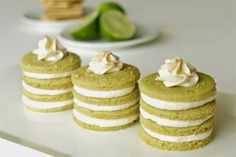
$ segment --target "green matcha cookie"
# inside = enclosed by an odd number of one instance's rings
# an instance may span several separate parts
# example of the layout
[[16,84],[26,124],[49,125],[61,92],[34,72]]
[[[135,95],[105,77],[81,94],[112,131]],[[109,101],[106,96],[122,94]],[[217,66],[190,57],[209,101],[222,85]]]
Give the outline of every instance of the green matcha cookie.
[[173,151],[184,151],[197,149],[203,147],[212,141],[214,135],[213,134],[213,133],[208,137],[205,139],[197,141],[186,142],[180,143],[170,142],[162,141],[158,139],[153,137],[146,133],[142,127],[140,127],[140,129],[139,134],[142,140],[147,144],[153,147],[164,150]]
[[75,104],[74,109],[81,113],[90,117],[101,119],[119,119],[128,117],[136,114],[139,113],[139,104],[136,104],[128,108],[122,110],[114,111],[98,111],[90,110],[76,105]]
[[25,107],[29,110],[35,112],[42,112],[46,113],[55,112],[59,112],[71,109],[73,108],[73,104],[71,104],[66,106],[53,108],[47,109],[41,109],[33,107],[27,106]]
[[42,102],[53,102],[64,101],[68,100],[73,99],[73,95],[72,92],[66,93],[67,94],[53,95],[39,95],[33,94],[23,89],[23,94],[28,98],[35,101]]
[[201,124],[197,126],[186,127],[180,128],[173,127],[163,126],[158,125],[157,123],[151,120],[147,119],[146,119],[142,116],[140,116],[140,121],[143,127],[147,128],[147,129],[151,130],[160,134],[172,136],[185,136],[189,135],[198,134],[205,132],[213,128],[213,118],[212,118]]
[[72,88],[73,86],[71,79],[71,77],[58,78],[54,79],[38,79],[26,77],[24,75],[23,80],[26,84],[35,88],[45,89],[50,90],[59,89],[63,89]]
[[169,110],[164,110],[156,108],[151,106],[146,103],[141,99],[140,102],[140,107],[145,111],[155,116],[168,119],[175,120],[195,120],[204,118],[209,117],[209,116],[214,114],[216,110],[216,106],[215,101],[213,101],[199,107],[186,110],[173,111]]
[[43,60],[38,60],[36,55],[32,53],[27,53],[22,59],[20,65],[22,70],[25,71],[35,73],[41,73],[48,74],[61,73],[70,71],[75,70],[80,67],[81,61],[79,56],[73,53],[67,53],[64,57],[64,58],[60,60],[55,62]]
[[74,117],[75,118],[73,118],[76,123],[77,124],[82,127],[88,129],[98,131],[114,131],[124,129],[129,127],[135,124],[136,121],[137,123],[137,120],[134,121],[128,124],[114,127],[101,127],[96,125],[92,125],[85,123],[81,121],[80,121]]
[[132,92],[126,95],[119,97],[109,98],[103,99],[105,98],[99,98],[83,96],[84,95],[79,94],[74,91],[73,93],[75,98],[79,99],[81,101],[86,103],[100,106],[100,105],[104,106],[117,105],[128,103],[137,99],[139,99],[139,91],[137,86]]
[[139,86],[141,93],[143,93],[148,96],[158,99],[163,100],[175,102],[192,102],[201,100],[209,97],[214,95],[216,92],[215,84],[216,86],[216,84],[213,78],[206,74],[198,72],[199,80],[200,81],[196,84],[190,87],[183,87],[179,86],[173,87],[167,87],[162,83],[164,82],[155,80],[156,77],[158,73],[154,73],[149,75],[145,77],[139,82]]
[[107,73],[102,75],[96,74],[92,72],[88,72],[87,70],[88,66],[85,66],[78,69],[72,76],[72,80],[73,84],[82,88],[88,89],[91,90],[105,90],[103,91],[110,90],[121,89],[126,88],[132,86],[136,83],[140,76],[140,74],[139,70],[135,67],[133,66],[128,64],[124,64],[123,68],[119,71],[111,73]]

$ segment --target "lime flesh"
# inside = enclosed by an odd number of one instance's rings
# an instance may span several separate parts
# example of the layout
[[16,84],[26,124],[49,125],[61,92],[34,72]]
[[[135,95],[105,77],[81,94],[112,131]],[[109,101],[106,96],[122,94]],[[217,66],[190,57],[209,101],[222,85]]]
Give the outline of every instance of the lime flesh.
[[104,12],[101,16],[99,22],[100,32],[102,36],[108,40],[112,41],[116,41],[127,40],[131,38],[135,35],[135,27],[133,23],[128,19],[128,17],[121,12],[116,10],[111,10]]

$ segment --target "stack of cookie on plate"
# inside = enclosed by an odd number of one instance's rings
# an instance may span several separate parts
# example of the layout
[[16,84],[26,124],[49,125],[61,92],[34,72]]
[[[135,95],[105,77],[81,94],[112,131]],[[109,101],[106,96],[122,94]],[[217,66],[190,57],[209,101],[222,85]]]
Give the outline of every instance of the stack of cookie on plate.
[[135,67],[131,65],[123,63],[119,60],[119,58],[108,51],[104,51],[93,57],[88,66],[80,67],[72,76],[72,81],[74,85],[74,119],[77,124],[85,128],[94,130],[103,131],[109,131],[122,129],[131,126],[138,119],[139,115],[139,91],[136,83],[140,76],[139,70]]
[[45,8],[45,12],[43,18],[46,20],[60,20],[73,19],[80,18],[82,17],[84,13],[83,14],[82,0],[41,0]]
[[74,54],[67,51],[56,39],[51,39],[50,37],[46,37],[39,42],[39,48],[32,52],[28,53],[22,58],[21,63],[21,68],[23,72],[23,78],[22,82],[23,86],[23,101],[27,109],[38,112],[52,112],[61,111],[73,108],[73,96],[72,92],[73,88],[71,77],[72,73],[78,68],[80,67],[80,57]]
[[179,151],[196,149],[207,145],[212,140],[213,134],[213,119],[216,107],[215,101],[216,97],[216,91],[214,79],[208,75],[197,71],[194,67],[182,59],[181,58],[167,59],[165,63],[157,73],[150,74],[140,81],[139,85],[141,94],[140,109],[140,121],[141,125],[140,130],[140,137],[148,144],[161,149],[170,150],[181,150]]

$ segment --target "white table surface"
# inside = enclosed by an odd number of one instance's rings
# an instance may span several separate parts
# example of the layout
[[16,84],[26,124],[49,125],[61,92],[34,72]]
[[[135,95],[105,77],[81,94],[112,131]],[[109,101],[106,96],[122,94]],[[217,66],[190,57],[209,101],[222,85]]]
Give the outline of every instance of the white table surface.
[[[194,65],[200,71],[209,73],[216,79],[218,91],[234,95],[236,94],[236,43],[236,22],[235,18],[236,12],[235,8],[236,4],[236,0],[196,0],[179,0],[175,1],[165,0],[137,0],[135,1],[127,0],[118,1],[124,5],[130,17],[134,20],[147,23],[155,27],[156,25],[160,26],[162,33],[161,38],[150,43],[127,49],[119,50],[115,51],[121,58],[124,61],[138,66],[141,71],[143,76],[158,69],[165,59],[177,56],[184,58]],[[43,37],[44,33],[31,31],[25,26],[21,24],[19,19],[24,12],[30,10],[38,9],[39,5],[38,0],[0,0],[0,72],[17,66],[23,54],[36,48],[38,40]],[[81,50],[81,56],[84,64],[87,64],[92,53],[97,52],[94,50]],[[102,0],[87,0],[85,5],[94,7],[99,4]],[[0,141],[0,149],[8,148],[8,144],[4,140]],[[5,156],[4,151],[0,151],[0,156]],[[12,147],[16,154],[21,153]],[[9,76],[1,74],[1,78]],[[4,93],[0,93],[1,97],[4,97]]]

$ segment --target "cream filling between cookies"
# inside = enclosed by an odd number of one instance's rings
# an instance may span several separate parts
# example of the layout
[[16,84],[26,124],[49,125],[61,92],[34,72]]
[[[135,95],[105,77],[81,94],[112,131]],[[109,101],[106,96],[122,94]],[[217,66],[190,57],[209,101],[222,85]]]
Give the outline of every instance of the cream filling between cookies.
[[73,99],[65,100],[66,101],[52,102],[41,102],[33,100],[30,99],[23,95],[22,97],[23,103],[27,106],[36,108],[41,109],[49,109],[61,107],[67,106],[69,105],[73,105]]
[[203,140],[210,136],[213,130],[214,129],[211,129],[203,133],[191,135],[183,136],[172,136],[160,134],[156,132],[154,132],[148,129],[143,127],[144,131],[151,136],[158,139],[162,141],[171,142],[181,143],[186,142],[196,141]]
[[71,76],[76,70],[71,70],[73,71],[70,71],[62,73],[56,73],[52,74],[42,73],[34,73],[26,71],[23,71],[23,75],[31,78],[42,79],[51,79],[62,78]]
[[73,91],[73,88],[59,89],[47,90],[49,89],[42,89],[33,87],[27,84],[23,81],[22,80],[22,85],[24,89],[30,93],[37,95],[53,95],[51,96],[56,95],[65,94]]
[[176,127],[188,127],[195,126],[199,125],[203,123],[215,115],[213,114],[205,118],[194,120],[174,120],[163,118],[158,117],[148,113],[141,108],[140,107],[140,112],[142,116],[146,119],[149,119],[155,122],[159,125],[161,126]]
[[74,102],[76,106],[77,105],[91,110],[98,111],[116,111],[125,109],[134,105],[138,103],[137,102],[139,101],[139,98],[131,101],[127,103],[116,105],[99,105],[91,104],[84,102],[83,102],[76,98],[74,98]]
[[130,93],[135,89],[135,85],[132,86],[127,88],[115,90],[104,91],[96,90],[91,90],[82,88],[75,85],[74,88],[75,91],[80,94],[86,96],[90,97],[103,98],[109,98],[118,97],[126,95]]
[[74,115],[77,120],[78,118],[78,120],[88,124],[90,125],[94,125],[102,127],[113,127],[125,125],[133,122],[138,119],[139,115],[140,114],[136,114],[129,117],[118,119],[100,119],[87,116],[75,110],[73,110]]
[[143,93],[141,93],[141,98],[148,104],[152,106],[160,109],[171,110],[185,110],[201,106],[216,99],[216,92],[214,95],[199,101],[189,102],[173,102],[161,100],[154,98],[148,96]]

